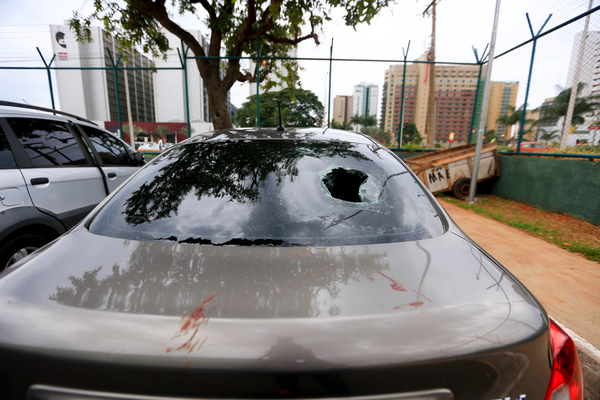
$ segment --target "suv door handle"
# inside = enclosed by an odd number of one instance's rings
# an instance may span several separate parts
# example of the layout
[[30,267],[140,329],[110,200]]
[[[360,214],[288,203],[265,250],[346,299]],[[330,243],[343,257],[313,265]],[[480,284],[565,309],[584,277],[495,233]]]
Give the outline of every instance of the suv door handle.
[[30,181],[32,185],[38,185],[45,184],[49,183],[49,179],[45,177],[41,178],[32,178]]
[[109,172],[108,174],[108,178],[114,178],[118,175],[114,172]]

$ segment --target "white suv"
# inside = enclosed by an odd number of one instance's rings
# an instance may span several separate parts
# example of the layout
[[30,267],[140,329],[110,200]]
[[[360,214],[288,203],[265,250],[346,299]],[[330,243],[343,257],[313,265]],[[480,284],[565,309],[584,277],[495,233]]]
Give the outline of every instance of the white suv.
[[[100,128],[95,124],[72,115],[39,107],[0,101],[0,105],[35,109],[52,113],[38,113],[0,109],[0,271],[59,236],[75,225],[102,200],[132,174],[144,163],[143,156],[108,131]],[[66,116],[52,115],[61,113]]]

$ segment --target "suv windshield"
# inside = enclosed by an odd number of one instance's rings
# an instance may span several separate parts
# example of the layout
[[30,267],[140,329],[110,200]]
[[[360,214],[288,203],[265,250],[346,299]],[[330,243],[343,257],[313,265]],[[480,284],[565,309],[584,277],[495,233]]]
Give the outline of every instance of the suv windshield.
[[392,154],[376,146],[336,141],[268,140],[245,140],[190,143],[169,152],[141,171],[111,199],[95,217],[89,227],[92,233],[118,238],[149,241],[166,241],[202,245],[283,246],[323,246],[385,243],[425,239],[441,235],[444,229],[436,209],[410,173]]

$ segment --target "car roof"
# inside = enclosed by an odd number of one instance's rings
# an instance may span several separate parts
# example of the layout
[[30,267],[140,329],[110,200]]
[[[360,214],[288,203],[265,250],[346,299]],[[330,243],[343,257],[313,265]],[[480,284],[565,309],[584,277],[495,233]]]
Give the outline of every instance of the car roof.
[[247,140],[276,139],[287,140],[315,140],[330,141],[337,140],[347,142],[352,142],[366,144],[374,144],[381,145],[368,136],[357,132],[327,128],[287,128],[283,131],[279,131],[275,128],[235,128],[216,131],[195,135],[190,140],[191,142],[208,141],[224,141]]
[[34,112],[35,111],[24,111],[20,109],[7,106],[2,106],[0,109],[0,118],[14,117],[31,118],[44,118],[53,120],[57,120],[65,122],[75,122],[81,124],[92,126],[98,128],[99,126],[95,123],[79,117],[75,116],[70,117],[57,114],[53,114],[50,112],[42,111],[42,110]]

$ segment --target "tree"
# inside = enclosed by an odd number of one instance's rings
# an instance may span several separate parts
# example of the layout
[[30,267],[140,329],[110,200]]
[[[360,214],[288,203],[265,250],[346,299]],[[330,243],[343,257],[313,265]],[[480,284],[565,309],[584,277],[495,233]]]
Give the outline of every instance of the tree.
[[[143,135],[147,133],[145,130],[140,127],[133,125],[134,126],[133,131],[135,139],[136,138],[139,136],[145,136],[147,135]],[[125,124],[124,126],[123,124],[123,132],[130,136],[130,131],[131,129],[129,124]]]
[[[272,127],[277,127],[279,124],[279,116],[278,99],[281,103],[281,113],[284,126],[295,127],[310,127],[321,126],[323,120],[324,108],[322,104],[313,92],[301,89],[287,88],[277,92],[270,92],[259,95],[261,126]],[[257,111],[256,96],[251,96],[238,110],[235,119],[236,124],[244,127],[257,126]]]
[[377,125],[376,117],[369,115],[359,116],[358,114],[351,117],[350,123],[353,124],[359,125],[363,127],[373,127]]
[[[561,129],[560,132],[564,132],[565,116],[566,116],[571,95],[571,88],[562,89],[551,104],[543,105],[540,109],[540,115],[539,124],[545,126],[558,124],[559,120],[562,119]],[[584,115],[593,113],[600,105],[597,96],[576,97],[571,124],[576,125],[582,124],[586,121]],[[579,82],[577,93],[580,93],[586,83]]]
[[[183,127],[177,132],[180,134],[185,136],[189,136],[188,135],[187,127]],[[190,127],[191,132],[192,136],[193,134],[195,131],[196,130],[192,127]]]
[[336,129],[344,130],[348,130],[348,131],[352,130],[352,127],[350,123],[344,122],[340,124],[337,120],[333,119],[331,121],[331,128]]
[[412,143],[417,145],[421,144],[423,139],[418,130],[416,126],[413,122],[406,122],[403,127],[402,140],[403,145],[407,145]]
[[[505,132],[510,132],[510,128],[515,125],[520,128],[523,112],[524,104],[516,110],[514,106],[509,105],[507,114],[501,115],[497,118],[496,122],[503,124],[506,128]],[[531,132],[538,121],[530,119],[525,119],[525,126],[530,125],[526,131],[524,128],[524,134]],[[503,142],[507,140],[506,136],[503,137]]]
[[158,125],[156,128],[156,132],[159,136],[160,137],[165,137],[170,131],[170,129],[166,126],[162,125]]
[[540,136],[540,140],[544,141],[547,143],[553,140],[553,139],[557,139],[561,137],[560,136],[557,132],[559,132],[557,130],[553,130],[549,132],[544,129],[540,128],[539,131],[543,134]]
[[[368,23],[391,0],[211,0],[143,0],[94,0],[95,11],[85,18],[76,10],[70,24],[80,42],[91,41],[91,23],[96,20],[102,21],[106,32],[114,36],[120,51],[141,45],[144,52],[157,56],[161,54],[165,55],[170,46],[162,28],[180,38],[190,49],[196,58],[196,64],[207,90],[209,107],[215,129],[226,129],[232,126],[227,105],[227,94],[235,82],[256,82],[256,66],[246,69],[241,67],[240,58],[245,55],[257,56],[259,46],[262,58],[285,57],[293,46],[311,38],[318,45],[319,41],[316,31],[326,21],[330,20],[333,9],[338,8],[345,11],[345,24],[353,27],[364,22]],[[190,33],[177,24],[172,17],[176,14],[183,15],[192,14],[199,18],[205,16],[207,44],[206,48]],[[298,81],[297,64],[292,60],[281,60],[283,67],[289,73],[284,74],[276,70],[276,60],[268,59],[261,71],[261,77],[275,71],[279,78],[292,83]],[[204,57],[223,57],[232,57],[225,60]]]
[[485,131],[484,135],[484,139],[483,137],[485,143],[492,143],[496,141],[497,139],[497,134],[495,130],[491,129]]
[[383,128],[379,127],[371,126],[361,128],[361,132],[369,136],[378,141],[385,146],[389,146],[391,142],[392,137],[389,131],[385,131]]

